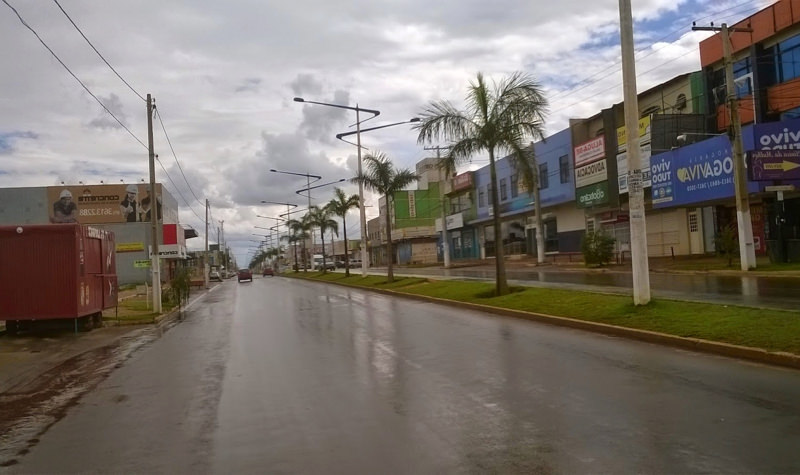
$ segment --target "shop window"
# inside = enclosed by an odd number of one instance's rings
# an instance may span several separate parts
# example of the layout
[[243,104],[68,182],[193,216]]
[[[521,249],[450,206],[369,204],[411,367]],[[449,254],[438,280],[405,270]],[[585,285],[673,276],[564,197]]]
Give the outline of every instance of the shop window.
[[571,177],[570,168],[569,157],[566,155],[559,157],[559,168],[560,180],[561,184],[570,182],[570,175]]
[[558,252],[558,242],[557,223],[555,219],[543,221],[543,232],[545,243],[545,252]]
[[539,177],[538,175],[539,183],[539,188],[544,189],[548,188],[549,184],[548,170],[547,163],[539,164]]
[[493,188],[491,184],[489,184],[488,186],[487,184],[487,189],[488,205],[491,206],[493,205],[494,201]]
[[478,193],[478,199],[479,207],[485,207],[486,205],[486,194],[485,189],[484,187],[480,187]]
[[501,201],[504,201],[508,199],[507,181],[505,178],[501,178],[503,179],[500,179],[500,197]]

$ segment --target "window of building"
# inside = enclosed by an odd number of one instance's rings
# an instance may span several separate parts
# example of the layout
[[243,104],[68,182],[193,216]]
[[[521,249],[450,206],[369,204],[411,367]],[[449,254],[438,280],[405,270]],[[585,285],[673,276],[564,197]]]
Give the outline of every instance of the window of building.
[[486,205],[486,194],[485,189],[484,187],[480,187],[478,191],[478,201],[479,207],[485,207]]
[[648,108],[641,112],[640,117],[643,118],[648,117],[654,114],[656,114],[660,111],[660,107],[658,106],[652,106]]
[[491,206],[493,205],[493,198],[494,200],[493,192],[493,188],[491,184],[490,184],[485,188],[487,189],[488,205]]
[[539,188],[544,189],[548,188],[549,184],[548,170],[547,163],[539,164]]
[[560,180],[561,184],[570,182],[570,175],[571,177],[570,168],[569,157],[566,155],[559,157],[559,166]]
[[800,34],[777,44],[776,52],[777,58],[776,67],[776,71],[779,82],[784,82],[800,76]]
[[681,110],[685,109],[687,104],[687,100],[686,95],[681,93],[677,96],[676,101],[674,108],[677,110]]
[[516,198],[518,195],[518,175],[516,174],[512,174],[510,178],[511,194],[511,198]]
[[505,178],[501,178],[503,179],[500,179],[500,197],[501,201],[504,201],[508,199],[508,192],[507,187],[508,189],[507,181]]

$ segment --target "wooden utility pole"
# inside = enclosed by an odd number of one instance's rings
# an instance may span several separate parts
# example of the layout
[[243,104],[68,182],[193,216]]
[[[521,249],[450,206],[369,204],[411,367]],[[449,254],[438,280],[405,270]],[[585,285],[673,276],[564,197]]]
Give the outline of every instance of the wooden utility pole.
[[151,249],[152,253],[151,260],[152,281],[153,293],[153,311],[159,314],[162,312],[161,291],[160,266],[158,226],[158,203],[156,190],[155,167],[155,160],[152,117],[155,108],[154,101],[150,94],[147,94],[147,113],[148,135],[149,168],[151,209]]
[[634,305],[647,305],[651,299],[644,199],[643,182],[638,125],[639,116],[635,66],[632,13],[630,0],[619,0],[624,103],[625,126],[627,142],[629,211]]
[[736,95],[733,71],[733,62],[729,32],[752,32],[752,28],[746,27],[728,28],[724,22],[720,27],[699,27],[693,26],[693,30],[713,31],[720,32],[723,50],[723,59],[725,71],[726,93],[726,102],[730,115],[730,134],[733,151],[735,202],[736,202],[738,235],[740,255],[741,270],[745,271],[756,268],[755,251],[745,166],[741,129],[741,122],[738,110],[738,99]]

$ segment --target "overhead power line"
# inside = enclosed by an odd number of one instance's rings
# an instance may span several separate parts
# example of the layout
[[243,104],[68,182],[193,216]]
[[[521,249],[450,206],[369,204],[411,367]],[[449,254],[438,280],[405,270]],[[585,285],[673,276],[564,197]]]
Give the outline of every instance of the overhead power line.
[[70,22],[86,41],[90,46],[105,63],[117,76],[129,89],[141,99],[146,102],[146,99],[131,86],[116,70],[103,56],[86,36],[80,28],[76,24],[58,1],[59,0],[53,0],[55,3]]
[[107,113],[113,117],[118,124],[146,149],[148,149],[147,145],[141,140],[110,111],[103,103],[70,69],[48,45],[44,41],[34,29],[24,20],[16,9],[6,0],[2,0],[16,15],[22,24],[32,32],[40,42],[51,54],[83,88]]
[[159,110],[156,108],[156,115],[160,123],[168,144],[181,174],[189,189],[196,201],[202,206],[204,206],[203,202],[199,199],[193,190],[185,175],[181,165],[179,161],[164,124]]

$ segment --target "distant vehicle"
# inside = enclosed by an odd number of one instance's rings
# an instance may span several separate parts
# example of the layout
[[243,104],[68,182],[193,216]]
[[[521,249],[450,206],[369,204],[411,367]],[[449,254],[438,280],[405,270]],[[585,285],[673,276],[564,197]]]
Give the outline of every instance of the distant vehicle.
[[212,281],[217,281],[222,282],[222,277],[219,271],[213,270],[215,271],[211,271],[209,275],[209,279]]
[[243,269],[239,269],[238,272],[238,282],[241,282],[245,280],[252,281],[253,279],[252,272],[249,268],[245,268]]
[[340,268],[345,268],[346,264],[344,260],[339,260],[335,261],[335,266],[338,270]]
[[350,259],[349,262],[350,268],[358,268],[362,267],[362,261],[359,259]]
[[322,255],[313,255],[312,259],[313,269],[316,270],[323,270],[323,265],[326,270],[335,270],[336,267],[335,264],[331,258],[325,258],[324,260]]
[[264,267],[262,274],[262,276],[274,276],[274,271],[272,267]]

